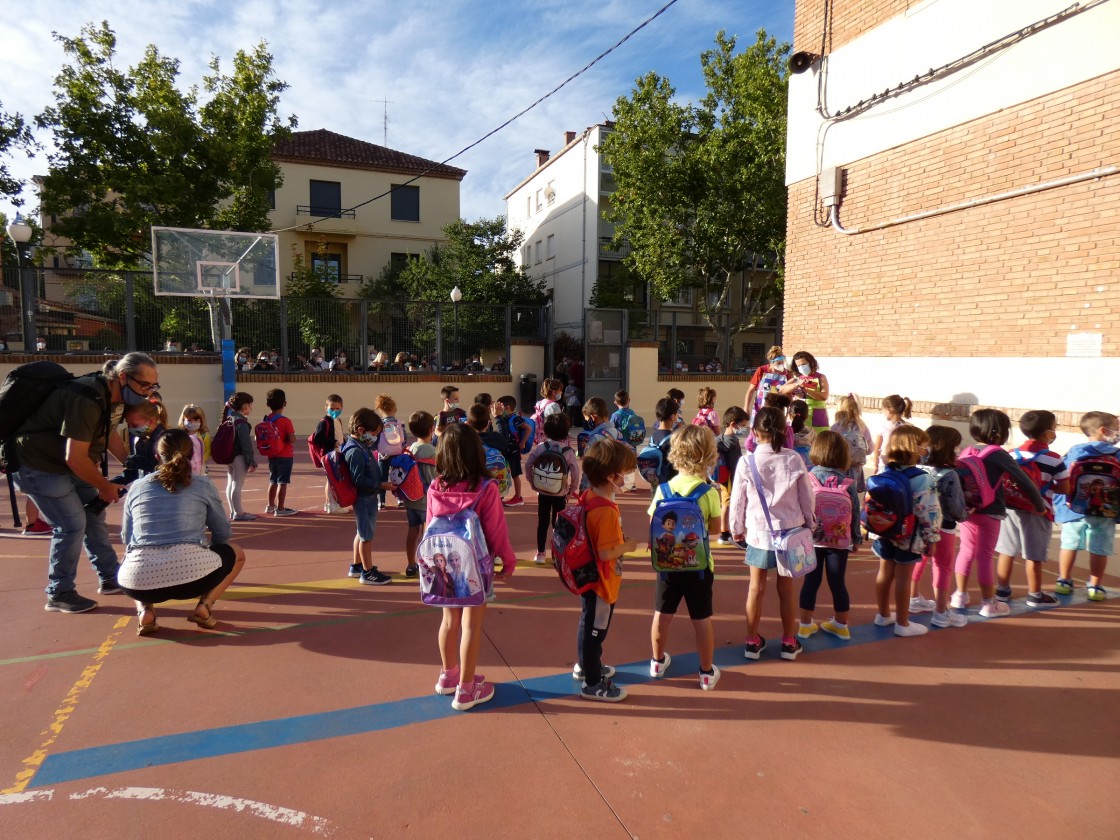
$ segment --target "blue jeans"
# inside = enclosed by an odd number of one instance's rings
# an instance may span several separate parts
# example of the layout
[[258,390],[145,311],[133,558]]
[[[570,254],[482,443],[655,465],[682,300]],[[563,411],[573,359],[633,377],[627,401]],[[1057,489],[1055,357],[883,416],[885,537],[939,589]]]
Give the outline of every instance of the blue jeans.
[[75,581],[81,549],[83,545],[101,580],[114,580],[119,564],[117,555],[109,539],[105,512],[94,515],[84,509],[84,505],[98,496],[96,488],[71,474],[56,474],[21,466],[15,477],[16,484],[37,506],[46,520],[54,527],[49,556],[49,580],[46,592],[51,598],[76,589]]

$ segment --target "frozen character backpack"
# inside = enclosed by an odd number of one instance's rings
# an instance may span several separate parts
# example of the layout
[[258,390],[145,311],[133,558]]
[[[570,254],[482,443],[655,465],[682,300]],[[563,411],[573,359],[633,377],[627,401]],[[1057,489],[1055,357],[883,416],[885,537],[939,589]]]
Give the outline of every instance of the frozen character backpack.
[[421,601],[427,605],[441,607],[469,607],[485,605],[487,594],[492,590],[494,562],[482,530],[481,522],[474,509],[488,481],[484,483],[471,506],[452,514],[436,516],[431,519],[416,549],[417,562],[420,572]]

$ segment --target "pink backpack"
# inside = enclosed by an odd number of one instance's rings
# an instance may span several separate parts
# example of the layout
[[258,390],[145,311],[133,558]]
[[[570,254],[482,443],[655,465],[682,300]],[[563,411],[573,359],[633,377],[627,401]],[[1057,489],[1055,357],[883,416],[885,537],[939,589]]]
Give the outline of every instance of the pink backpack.
[[965,449],[957,459],[956,468],[960,478],[966,509],[971,512],[985,508],[996,500],[998,489],[1006,477],[1005,473],[994,486],[989,479],[987,470],[984,462],[991,453],[1003,451],[1000,446],[989,445],[982,448],[971,446]]
[[839,549],[851,549],[853,544],[851,527],[853,508],[849,488],[854,482],[849,478],[839,479],[835,476],[829,476],[822,483],[815,475],[809,473],[814,495],[817,528],[814,534],[814,544],[821,547]]
[[547,397],[540,400],[535,404],[531,420],[533,424],[533,435],[531,439],[533,445],[540,444],[546,440],[543,427],[544,423],[544,412],[547,407],[551,405],[560,405]]
[[710,408],[700,408],[697,414],[692,421],[692,425],[709,427],[717,436],[719,433],[719,422],[715,410]]

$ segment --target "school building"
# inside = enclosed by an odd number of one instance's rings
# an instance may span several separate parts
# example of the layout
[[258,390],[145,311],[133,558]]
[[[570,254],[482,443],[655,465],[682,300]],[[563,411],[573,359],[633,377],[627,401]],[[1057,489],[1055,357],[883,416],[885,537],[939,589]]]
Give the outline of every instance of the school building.
[[800,0],[796,3],[787,146],[788,222],[784,347],[815,353],[836,394],[855,392],[876,408],[880,396],[898,392],[915,400],[918,411],[933,418],[964,418],[978,404],[1016,412],[1036,407],[1058,411],[1066,427],[1087,409],[1120,410],[1120,55],[1120,2],[1056,0]]

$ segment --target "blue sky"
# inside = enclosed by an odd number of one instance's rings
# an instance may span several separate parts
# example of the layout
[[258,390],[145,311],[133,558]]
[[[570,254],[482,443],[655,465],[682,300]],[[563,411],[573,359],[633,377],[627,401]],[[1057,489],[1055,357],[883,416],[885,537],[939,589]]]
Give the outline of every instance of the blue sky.
[[[324,128],[379,144],[383,142],[383,105],[377,100],[388,99],[388,146],[441,161],[504,122],[600,53],[668,0],[383,0],[240,0],[121,0],[111,3],[82,0],[44,0],[23,5],[0,26],[0,99],[4,110],[32,117],[51,101],[52,82],[64,59],[51,31],[75,36],[83,23],[106,19],[117,34],[120,63],[132,65],[148,43],[181,62],[182,87],[199,82],[210,56],[217,55],[227,70],[234,51],[267,40],[278,76],[291,86],[282,99],[281,112],[298,116],[300,130]],[[669,78],[681,99],[693,99],[704,93],[698,58],[721,28],[748,44],[759,27],[787,43],[792,38],[793,0],[678,0],[663,15],[573,83],[510,126],[453,162],[469,172],[461,191],[461,214],[469,220],[505,213],[502,195],[532,171],[534,148],[559,149],[564,130],[580,130],[609,116],[614,99],[629,92],[635,79],[651,70]],[[24,178],[47,169],[44,155],[35,160],[11,159],[13,173]],[[25,207],[35,205],[34,194],[27,191]]]

